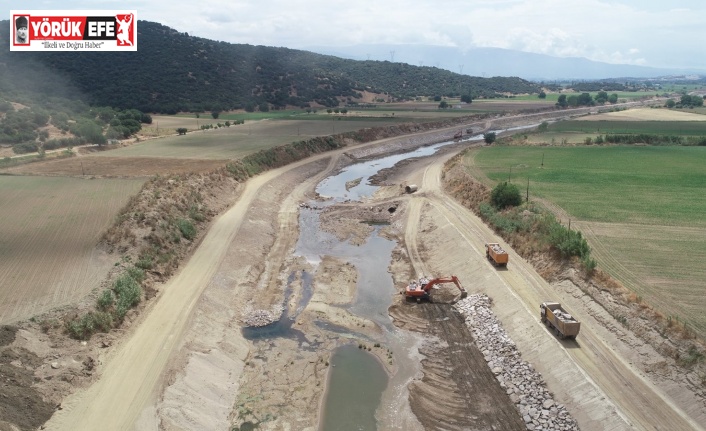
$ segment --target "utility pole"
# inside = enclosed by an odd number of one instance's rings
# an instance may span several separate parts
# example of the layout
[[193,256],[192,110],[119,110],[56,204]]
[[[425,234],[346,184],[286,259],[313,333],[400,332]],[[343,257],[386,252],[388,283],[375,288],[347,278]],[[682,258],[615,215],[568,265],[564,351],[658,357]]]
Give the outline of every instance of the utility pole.
[[393,50],[391,50],[390,53],[391,58],[391,62],[394,62],[395,51]]
[[528,175],[527,182],[526,198],[526,202],[529,202],[529,177]]
[[541,168],[543,168],[544,160],[544,153],[543,151],[541,166]]
[[508,182],[511,182],[511,178],[512,168],[511,166],[510,169],[508,178]]

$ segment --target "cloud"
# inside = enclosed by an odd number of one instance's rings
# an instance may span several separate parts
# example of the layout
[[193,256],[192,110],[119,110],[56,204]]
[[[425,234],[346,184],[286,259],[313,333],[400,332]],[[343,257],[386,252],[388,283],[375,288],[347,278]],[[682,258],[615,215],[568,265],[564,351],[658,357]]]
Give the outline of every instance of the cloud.
[[360,0],[344,2],[328,0],[212,0],[201,2],[190,0],[101,0],[97,3],[86,0],[23,0],[22,9],[137,9],[139,19],[155,21],[193,35],[227,42],[302,48],[308,46],[346,46],[354,44],[419,44],[456,47],[462,49],[477,47],[498,47],[559,56],[578,56],[601,61],[643,62],[656,66],[673,66],[675,62],[706,67],[706,59],[694,54],[702,51],[701,44],[706,37],[703,19],[706,14],[706,2],[699,0],[681,0],[677,3],[636,0],[491,0],[445,0],[434,2],[427,0]]

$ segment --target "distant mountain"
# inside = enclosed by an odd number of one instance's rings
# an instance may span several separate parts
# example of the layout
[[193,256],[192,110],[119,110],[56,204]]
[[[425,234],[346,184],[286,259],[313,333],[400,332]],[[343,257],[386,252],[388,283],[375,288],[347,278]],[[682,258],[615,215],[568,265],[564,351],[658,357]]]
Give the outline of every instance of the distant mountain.
[[[435,95],[463,95],[493,97],[506,93],[539,93],[538,85],[516,77],[488,78],[473,77],[434,67],[422,67],[387,61],[358,61],[293,49],[225,43],[191,36],[157,23],[140,21],[138,25],[138,52],[10,52],[7,44],[0,48],[0,99],[17,101],[31,94],[45,100],[52,97],[80,97],[92,105],[139,109],[144,112],[163,112],[224,110],[241,108],[266,110],[292,106],[306,107],[310,105],[332,107],[348,101],[360,100],[364,91],[385,95],[386,99],[402,99]],[[8,21],[0,22],[0,40],[8,40],[10,26]]]
[[544,80],[591,80],[626,77],[637,78],[651,78],[668,75],[699,74],[706,75],[706,71],[656,68],[631,65],[611,64],[594,61],[583,58],[561,58],[552,56],[498,48],[475,48],[465,51],[458,48],[422,45],[356,45],[343,47],[307,47],[311,51],[356,60],[384,60],[407,63],[415,65],[432,66],[472,76],[514,76],[529,80],[539,81]]

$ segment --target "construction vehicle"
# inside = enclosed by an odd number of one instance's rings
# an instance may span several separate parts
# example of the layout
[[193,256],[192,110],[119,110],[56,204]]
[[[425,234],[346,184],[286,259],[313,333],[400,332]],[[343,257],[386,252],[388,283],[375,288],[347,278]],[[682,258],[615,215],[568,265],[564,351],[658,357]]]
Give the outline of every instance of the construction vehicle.
[[404,293],[407,300],[415,300],[419,303],[423,300],[431,301],[431,293],[434,286],[444,283],[454,283],[461,293],[453,301],[454,303],[459,300],[467,297],[467,291],[462,286],[456,276],[453,275],[449,277],[429,279],[423,276],[417,281],[413,280],[406,287]]
[[486,252],[486,256],[491,263],[495,266],[501,266],[506,267],[509,260],[509,256],[507,252],[497,243],[486,243],[485,246]]
[[545,302],[540,305],[540,314],[541,320],[546,326],[555,331],[556,335],[563,339],[566,338],[570,338],[575,339],[579,332],[580,328],[580,323],[571,315],[564,310],[558,302]]
[[458,140],[462,138],[463,136],[463,132],[462,130],[455,133],[453,138],[454,140]]

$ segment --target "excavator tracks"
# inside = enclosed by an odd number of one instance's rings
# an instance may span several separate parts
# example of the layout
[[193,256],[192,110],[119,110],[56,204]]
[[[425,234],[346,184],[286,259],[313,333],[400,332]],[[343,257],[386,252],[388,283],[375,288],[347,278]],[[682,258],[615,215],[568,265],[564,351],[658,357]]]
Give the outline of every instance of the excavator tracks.
[[413,411],[426,430],[461,430],[474,429],[525,430],[526,428],[517,410],[498,383],[481,353],[473,342],[473,337],[462,316],[450,304],[434,303],[423,303],[419,305],[403,304],[395,309],[396,318],[425,323],[427,327],[421,330],[429,340],[421,350],[425,357],[422,361],[423,378],[413,382],[410,388],[410,402]]

